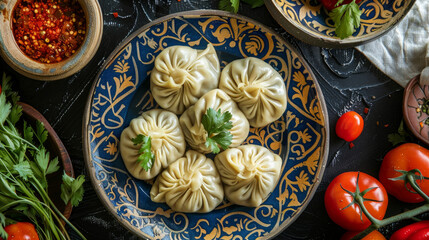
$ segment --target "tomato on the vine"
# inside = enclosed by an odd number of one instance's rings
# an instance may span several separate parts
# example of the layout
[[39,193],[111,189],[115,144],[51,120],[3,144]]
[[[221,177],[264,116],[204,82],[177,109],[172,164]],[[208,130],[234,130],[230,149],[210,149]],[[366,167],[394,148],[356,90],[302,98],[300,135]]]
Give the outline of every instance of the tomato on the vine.
[[[364,240],[386,240],[386,239],[379,231],[375,230],[363,238],[361,239]],[[347,232],[342,236],[340,240],[349,240],[353,237],[360,233],[361,232],[354,232],[348,231],[350,232]]]
[[[376,219],[383,219],[387,208],[388,202],[387,193],[382,184],[375,178],[367,174],[360,172],[346,172],[335,177],[329,185],[325,193],[324,199],[325,203],[325,207],[330,218],[338,225],[350,231],[360,231],[366,229],[371,223],[360,208],[352,194],[356,195],[358,194],[365,198],[364,205],[368,212]],[[357,183],[359,188],[357,192]],[[365,192],[368,188],[369,190]]]
[[[338,0],[320,0],[322,4],[326,9],[330,11],[335,8],[336,8],[336,4],[340,1]],[[345,0],[340,4],[339,5],[339,6],[350,3],[351,2],[353,1],[351,0]],[[355,1],[357,4],[362,1],[360,0],[357,0]]]
[[408,225],[400,229],[393,233],[390,239],[391,240],[407,240],[428,239],[429,237],[429,221],[425,220]]
[[364,125],[364,121],[362,117],[357,113],[353,111],[349,111],[349,112],[344,113],[338,120],[336,124],[336,128],[335,128],[337,136],[347,141],[348,142],[350,142],[356,139],[362,133]]
[[18,223],[11,224],[5,227],[4,229],[8,234],[8,239],[6,240],[39,240],[39,238],[36,230],[33,224],[28,222],[16,222]]
[[[383,159],[379,174],[379,180],[385,187],[388,193],[394,196],[401,201],[411,203],[423,202],[423,198],[419,194],[415,193],[411,186],[408,183],[406,188],[403,180],[391,180],[400,176],[404,175],[396,170],[409,171],[418,168],[422,175],[429,178],[429,150],[417,144],[411,143],[405,143],[389,151]],[[417,184],[425,194],[429,194],[429,180],[416,180]]]

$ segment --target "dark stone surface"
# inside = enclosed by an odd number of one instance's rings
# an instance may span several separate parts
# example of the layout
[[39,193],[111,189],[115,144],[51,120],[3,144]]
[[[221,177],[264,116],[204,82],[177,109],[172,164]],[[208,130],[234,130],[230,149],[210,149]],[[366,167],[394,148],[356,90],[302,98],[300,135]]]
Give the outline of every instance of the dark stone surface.
[[[335,50],[311,46],[297,40],[283,30],[270,15],[264,6],[253,10],[247,4],[242,4],[238,13],[253,18],[278,32],[302,54],[314,73],[325,97],[329,115],[330,135],[330,143],[328,162],[322,181],[315,195],[306,209],[298,219],[275,239],[338,239],[345,231],[333,223],[328,217],[324,209],[323,197],[325,189],[331,180],[340,173],[347,171],[361,171],[377,177],[382,157],[392,146],[387,140],[387,135],[397,130],[402,118],[401,102],[404,89],[384,75],[361,54],[354,49]],[[144,25],[155,19],[175,12],[198,9],[216,9],[219,1],[201,0],[119,0],[113,1],[101,0],[104,22],[104,30],[102,43],[95,57],[82,71],[66,79],[52,82],[45,82],[28,79],[16,73],[0,59],[0,70],[12,75],[22,100],[36,108],[46,117],[63,141],[71,156],[76,174],[86,174],[82,148],[82,120],[85,104],[92,84],[103,62],[123,39]],[[85,197],[81,205],[73,209],[71,220],[88,239],[136,239],[138,238],[121,226],[107,211],[98,199],[87,176]],[[355,142],[353,148],[336,136],[334,126],[340,115],[349,110],[354,110],[362,114],[365,120],[365,127],[361,136]],[[390,197],[388,216],[415,206],[401,203]],[[380,229],[387,237],[396,229],[408,222],[401,222]],[[369,114],[363,114],[364,107],[369,108]],[[118,12],[119,18],[113,18],[113,12]],[[79,239],[72,232],[73,239]]]

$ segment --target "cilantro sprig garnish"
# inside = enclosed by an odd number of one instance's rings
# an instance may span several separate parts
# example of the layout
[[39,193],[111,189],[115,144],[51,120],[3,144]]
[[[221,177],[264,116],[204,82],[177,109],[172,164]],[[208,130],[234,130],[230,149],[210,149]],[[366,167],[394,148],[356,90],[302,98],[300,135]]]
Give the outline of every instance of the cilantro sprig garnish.
[[212,152],[216,154],[220,152],[219,146],[224,150],[228,148],[232,141],[232,135],[229,130],[233,127],[231,120],[232,114],[228,111],[221,113],[221,108],[217,111],[209,107],[206,114],[202,118],[202,123],[208,135],[206,141],[205,146],[211,149]]
[[335,32],[338,37],[342,39],[346,38],[350,36],[354,33],[355,29],[359,27],[360,23],[360,19],[362,12],[359,7],[354,0],[350,3],[339,6],[343,1],[344,0],[339,0],[336,5],[339,7],[334,8],[330,13],[329,11],[329,15],[334,22],[335,26]]
[[[11,89],[11,78],[3,74],[0,98],[0,238],[9,239],[4,229],[6,225],[18,221],[30,221],[35,225],[41,239],[52,239],[65,240],[70,238],[64,226],[64,221],[70,227],[83,239],[85,238],[63,215],[57,208],[48,194],[48,185],[47,176],[58,171],[60,167],[58,158],[51,158],[50,154],[44,145],[48,138],[48,133],[41,121],[31,125],[21,118],[22,114],[22,107],[18,103],[19,95]],[[82,200],[84,191],[82,185],[84,181],[83,175],[75,179],[68,176],[64,171],[61,197],[67,205],[69,200],[74,207]]]
[[[220,0],[219,5],[219,9],[230,12],[237,13],[239,8],[240,0]],[[241,0],[244,2],[250,5],[253,8],[259,7],[265,4],[263,0]]]
[[140,134],[136,136],[136,138],[131,139],[135,146],[141,144],[139,151],[140,154],[137,160],[146,172],[148,172],[152,167],[155,159],[155,155],[152,153],[151,148],[151,137],[149,136],[145,136],[141,134]]

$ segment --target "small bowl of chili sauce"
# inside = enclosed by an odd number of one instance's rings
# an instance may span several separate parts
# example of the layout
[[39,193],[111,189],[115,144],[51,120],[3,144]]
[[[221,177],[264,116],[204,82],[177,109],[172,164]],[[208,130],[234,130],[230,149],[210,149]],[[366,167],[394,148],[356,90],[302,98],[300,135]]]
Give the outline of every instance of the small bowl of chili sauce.
[[101,41],[103,26],[102,13],[97,0],[14,0],[8,1],[0,0],[0,54],[9,65],[21,74],[33,79],[49,81],[65,78],[77,72],[85,66],[95,54]]

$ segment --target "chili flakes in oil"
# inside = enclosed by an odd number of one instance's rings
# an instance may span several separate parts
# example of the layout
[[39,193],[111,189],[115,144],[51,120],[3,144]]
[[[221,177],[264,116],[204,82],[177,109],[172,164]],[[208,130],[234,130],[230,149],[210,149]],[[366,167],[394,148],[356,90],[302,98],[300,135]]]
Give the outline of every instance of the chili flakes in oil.
[[29,57],[41,63],[56,63],[68,58],[73,55],[82,44],[85,38],[86,30],[86,21],[84,12],[77,0],[19,0],[17,3],[13,12],[13,24],[12,28],[15,39],[20,49]]

